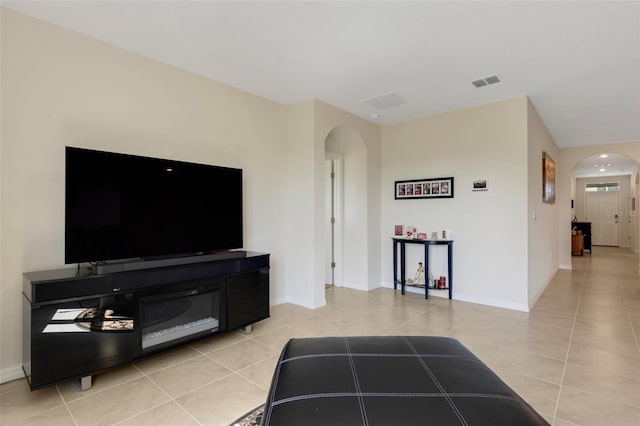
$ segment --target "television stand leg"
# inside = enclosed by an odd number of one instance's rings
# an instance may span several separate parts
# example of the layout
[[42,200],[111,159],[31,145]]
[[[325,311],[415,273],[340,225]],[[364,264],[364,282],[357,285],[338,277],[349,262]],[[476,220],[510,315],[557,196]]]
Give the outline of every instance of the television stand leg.
[[90,374],[89,376],[85,376],[80,378],[80,385],[81,391],[85,391],[91,389],[92,385],[92,377]]
[[252,332],[252,324],[246,326],[241,328],[242,331],[246,334],[251,334]]

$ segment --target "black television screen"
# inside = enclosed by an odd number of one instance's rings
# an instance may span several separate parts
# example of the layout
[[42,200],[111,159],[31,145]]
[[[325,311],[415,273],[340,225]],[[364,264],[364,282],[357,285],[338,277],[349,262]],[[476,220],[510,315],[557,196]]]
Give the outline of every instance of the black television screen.
[[187,255],[241,248],[243,244],[242,170],[238,169],[67,147],[66,156],[65,263],[96,262],[109,260]]

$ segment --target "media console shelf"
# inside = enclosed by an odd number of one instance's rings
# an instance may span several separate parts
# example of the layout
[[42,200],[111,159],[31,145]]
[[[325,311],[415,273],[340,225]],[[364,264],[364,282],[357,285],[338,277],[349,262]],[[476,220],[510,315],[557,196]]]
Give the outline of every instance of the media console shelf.
[[101,370],[129,363],[141,357],[215,334],[243,327],[249,327],[254,323],[269,317],[269,254],[250,252],[232,252],[229,256],[214,260],[194,257],[191,263],[96,275],[87,269],[66,269],[25,273],[23,291],[23,368],[32,390],[79,377],[84,388],[90,386],[91,375]]

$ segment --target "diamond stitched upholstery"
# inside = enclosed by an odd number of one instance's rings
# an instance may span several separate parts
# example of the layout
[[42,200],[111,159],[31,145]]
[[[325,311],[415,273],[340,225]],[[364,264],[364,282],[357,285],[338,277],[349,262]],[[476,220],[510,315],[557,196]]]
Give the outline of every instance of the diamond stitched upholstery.
[[383,336],[379,337],[340,337],[291,339],[283,350],[274,374],[263,417],[263,425],[515,425],[549,425],[546,421],[484,364],[457,340],[445,337],[401,336]]

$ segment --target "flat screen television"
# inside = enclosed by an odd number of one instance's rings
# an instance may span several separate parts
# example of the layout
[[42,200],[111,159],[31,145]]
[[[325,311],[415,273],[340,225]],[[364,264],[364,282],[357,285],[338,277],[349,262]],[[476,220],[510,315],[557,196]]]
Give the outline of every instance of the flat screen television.
[[65,243],[65,263],[96,262],[131,259],[167,257],[211,253],[243,247],[243,218],[242,169],[231,168],[76,148],[66,146]]

